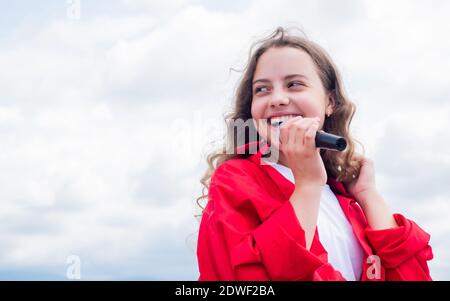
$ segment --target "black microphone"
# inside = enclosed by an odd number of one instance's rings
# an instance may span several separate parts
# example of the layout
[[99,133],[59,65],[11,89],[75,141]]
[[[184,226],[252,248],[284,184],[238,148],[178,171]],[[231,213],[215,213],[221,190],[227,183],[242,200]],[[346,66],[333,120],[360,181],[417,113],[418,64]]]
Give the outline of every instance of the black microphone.
[[324,132],[325,131],[317,131],[316,135],[315,140],[316,147],[321,148],[338,151],[343,151],[346,149],[347,143],[345,138],[340,136]]
[[[335,151],[343,151],[346,149],[347,143],[346,139],[343,137],[325,132],[321,130],[316,132],[315,142],[316,146],[316,147]],[[283,122],[281,121],[274,124],[276,126],[281,126]]]

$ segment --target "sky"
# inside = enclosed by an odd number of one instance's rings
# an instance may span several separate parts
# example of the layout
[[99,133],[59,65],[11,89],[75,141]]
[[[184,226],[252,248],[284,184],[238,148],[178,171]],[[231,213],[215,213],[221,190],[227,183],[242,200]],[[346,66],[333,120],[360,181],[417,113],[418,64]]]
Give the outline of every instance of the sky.
[[205,155],[220,143],[224,132],[223,115],[231,109],[234,90],[241,74],[237,70],[244,68],[251,43],[270,34],[278,26],[297,27],[326,49],[341,71],[347,93],[357,108],[351,127],[352,134],[364,145],[366,153],[375,163],[377,186],[391,209],[414,220],[431,235],[434,258],[429,264],[432,277],[438,280],[450,280],[450,227],[447,215],[450,210],[450,136],[447,130],[450,125],[450,87],[447,73],[450,68],[449,1],[292,0],[270,1],[142,0],[92,1],[82,0],[0,1],[0,157],[0,280],[197,280],[196,241],[199,222],[194,216],[200,212],[194,199],[202,193],[199,180],[206,168]]

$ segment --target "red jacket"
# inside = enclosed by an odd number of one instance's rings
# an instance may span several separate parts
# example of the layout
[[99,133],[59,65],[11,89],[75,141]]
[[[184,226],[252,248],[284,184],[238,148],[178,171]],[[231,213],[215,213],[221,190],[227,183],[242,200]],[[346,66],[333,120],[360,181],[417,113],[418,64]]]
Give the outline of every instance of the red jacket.
[[[211,180],[208,203],[203,214],[199,232],[197,251],[200,280],[345,280],[342,275],[327,262],[327,252],[319,241],[317,228],[310,250],[306,248],[304,231],[299,222],[289,199],[294,190],[294,185],[270,165],[260,165],[261,151],[245,159],[233,159],[225,162],[218,167]],[[361,280],[432,280],[426,262],[434,257],[429,242],[430,236],[415,223],[399,214],[393,214],[399,227],[381,230],[371,230],[361,209],[342,183],[329,178],[327,183],[335,194],[365,254],[365,261]]]

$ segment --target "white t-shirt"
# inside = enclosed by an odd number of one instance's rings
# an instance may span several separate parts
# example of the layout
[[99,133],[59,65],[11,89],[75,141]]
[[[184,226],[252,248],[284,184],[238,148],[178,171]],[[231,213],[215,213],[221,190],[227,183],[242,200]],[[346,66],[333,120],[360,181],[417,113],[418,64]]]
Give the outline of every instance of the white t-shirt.
[[[322,192],[318,216],[317,227],[320,242],[328,253],[328,260],[331,265],[342,274],[346,280],[360,280],[362,272],[364,259],[364,253],[354,233],[352,228],[341,207],[338,200],[332,191],[330,187],[326,184]],[[274,168],[282,174],[287,179],[294,183],[294,178],[291,169],[280,164],[272,164]]]

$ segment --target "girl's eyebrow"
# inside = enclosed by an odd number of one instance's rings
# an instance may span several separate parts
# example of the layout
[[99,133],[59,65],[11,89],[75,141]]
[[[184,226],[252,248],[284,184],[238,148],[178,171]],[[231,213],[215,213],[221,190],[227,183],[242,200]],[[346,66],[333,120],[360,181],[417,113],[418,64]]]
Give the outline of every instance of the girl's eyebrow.
[[[308,79],[305,75],[299,74],[291,74],[286,76],[285,75],[284,80],[286,80],[296,77],[302,77],[306,79],[307,81]],[[265,78],[261,79],[258,79],[254,81],[253,80],[253,85],[258,82],[270,82],[270,80],[268,79],[264,79]]]

